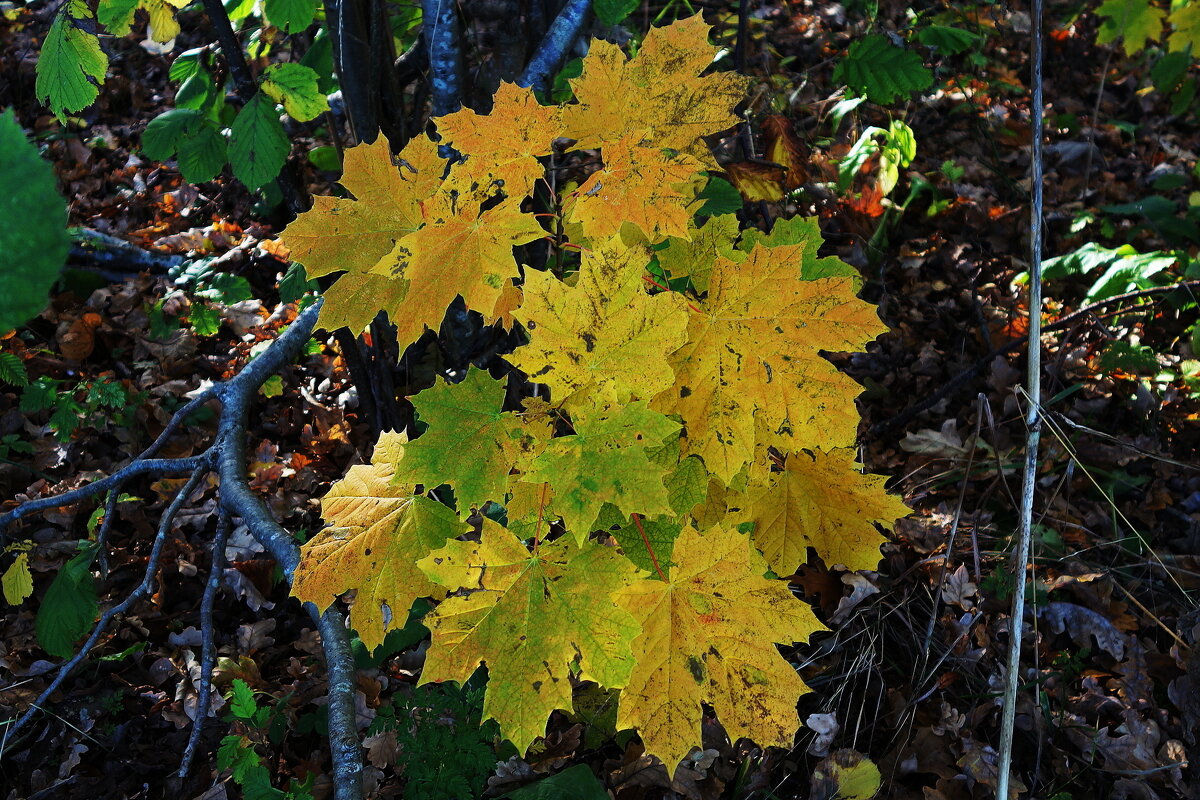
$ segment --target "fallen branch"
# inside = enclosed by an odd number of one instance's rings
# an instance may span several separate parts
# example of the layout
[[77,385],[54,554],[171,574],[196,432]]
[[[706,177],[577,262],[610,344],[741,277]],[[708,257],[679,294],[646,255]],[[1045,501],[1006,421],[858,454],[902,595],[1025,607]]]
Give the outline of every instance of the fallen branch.
[[[97,643],[111,621],[147,594],[157,571],[160,551],[176,515],[199,482],[209,471],[218,473],[221,517],[213,547],[213,572],[219,572],[228,517],[238,517],[253,536],[279,564],[289,582],[299,561],[299,548],[294,539],[274,518],[248,486],[245,439],[250,406],[263,383],[297,356],[313,330],[322,303],[320,299],[300,315],[277,340],[233,378],[208,388],[175,412],[160,436],[128,465],[99,481],[59,495],[29,501],[0,516],[0,544],[7,540],[6,531],[10,524],[38,511],[72,504],[107,491],[115,492],[130,479],[138,476],[192,473],[188,482],[163,513],[143,581],[125,600],[103,613],[81,650],[58,669],[53,681],[22,716],[5,727],[0,755],[6,751],[11,740],[37,713]],[[342,613],[333,605],[323,615],[310,603],[303,606],[317,624],[327,665],[329,689],[329,731],[336,800],[362,800],[361,759],[354,708],[354,671],[348,633]],[[222,404],[215,441],[199,455],[174,459],[152,458],[188,415],[205,402],[215,398]],[[201,608],[202,618],[211,604],[214,576],[210,575]],[[183,767],[191,767],[190,744]]]

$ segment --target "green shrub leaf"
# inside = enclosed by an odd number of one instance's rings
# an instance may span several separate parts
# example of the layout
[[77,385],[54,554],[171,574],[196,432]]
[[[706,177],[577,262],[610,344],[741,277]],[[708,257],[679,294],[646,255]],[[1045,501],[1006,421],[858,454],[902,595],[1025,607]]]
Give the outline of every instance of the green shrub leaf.
[[879,35],[869,35],[851,44],[847,56],[835,67],[833,79],[844,83],[856,93],[865,96],[873,102],[884,104],[892,103],[896,98],[927,89],[932,85],[932,74],[917,54],[893,45],[886,37]]
[[935,50],[944,55],[955,55],[970,49],[975,46],[981,37],[972,32],[948,26],[930,25],[919,30],[916,37],[920,43]]
[[294,32],[303,30],[311,24],[316,15],[316,2],[312,0],[265,0],[264,10],[267,19],[271,24],[288,32]]
[[266,94],[277,102],[282,103],[287,113],[299,121],[309,121],[329,109],[326,97],[318,88],[318,75],[312,68],[296,63],[280,63],[269,66],[264,73],[261,88]]
[[5,154],[4,168],[0,172],[0,218],[21,223],[0,226],[0,331],[7,332],[39,313],[47,304],[48,293],[60,272],[70,248],[66,204],[57,191],[52,167],[39,157],[36,149],[26,138],[10,109],[0,115],[0,151]]
[[123,36],[129,33],[132,25],[134,14],[139,5],[139,0],[100,0],[97,7],[97,21],[106,28],[108,32],[116,36]]
[[63,566],[47,591],[38,610],[35,626],[36,634],[40,645],[48,653],[59,658],[68,658],[74,655],[75,644],[79,638],[91,628],[98,612],[98,604],[90,568],[94,549],[87,547]]
[[57,14],[43,44],[36,67],[37,75],[35,89],[38,100],[45,103],[60,120],[69,112],[79,111],[92,103],[98,95],[99,86],[103,83],[108,64],[108,56],[101,50],[97,35],[82,26],[94,27],[94,16],[84,0],[69,0]]
[[229,157],[235,176],[251,189],[259,189],[277,177],[286,160],[290,147],[290,143],[279,119],[274,102],[264,94],[258,93],[239,112],[231,128],[231,138],[229,148]]

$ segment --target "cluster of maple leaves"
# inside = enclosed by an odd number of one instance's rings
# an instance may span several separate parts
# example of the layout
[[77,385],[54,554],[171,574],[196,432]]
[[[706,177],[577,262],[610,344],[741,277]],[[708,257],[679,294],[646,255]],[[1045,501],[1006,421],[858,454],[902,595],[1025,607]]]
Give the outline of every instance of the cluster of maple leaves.
[[[874,569],[881,538],[873,523],[889,524],[908,510],[854,463],[858,387],[818,353],[859,349],[884,330],[872,306],[858,299],[851,267],[818,254],[820,231],[813,220],[780,221],[769,235],[740,229],[733,214],[696,222],[700,194],[714,161],[702,137],[730,128],[746,79],[731,73],[702,74],[714,57],[699,15],[650,32],[636,58],[596,41],[572,87],[578,103],[543,107],[529,90],[503,84],[487,117],[466,109],[436,120],[442,143],[416,138],[393,160],[386,139],[347,150],[342,184],[355,199],[321,198],[282,235],[311,278],[342,272],[325,295],[322,324],[362,330],[379,311],[388,312],[403,346],[438,324],[457,295],[492,323],[523,326],[530,342],[505,358],[550,393],[504,411],[505,383],[473,368],[460,383],[441,382],[411,399],[426,430],[411,442],[401,433],[383,433],[370,464],[353,467],[322,501],[328,527],[305,545],[292,592],[322,608],[353,589],[351,622],[368,648],[378,646],[420,596],[441,601],[424,621],[433,635],[421,681],[464,681],[482,664],[489,669],[484,711],[522,751],[542,733],[554,709],[571,709],[573,681],[588,680],[620,692],[617,726],[638,730],[648,751],[673,768],[700,742],[702,703],[710,704],[731,737],[747,736],[763,746],[790,746],[797,726],[795,699],[807,689],[775,645],[804,641],[823,626],[776,576],[793,573],[813,546],[830,565]],[[513,248],[548,235],[538,216],[522,210],[557,142],[600,153],[604,165],[560,197],[563,230],[582,255],[578,272],[565,278],[517,264]],[[445,485],[453,488],[454,508],[428,490]],[[450,165],[438,152],[448,145],[461,156]]]

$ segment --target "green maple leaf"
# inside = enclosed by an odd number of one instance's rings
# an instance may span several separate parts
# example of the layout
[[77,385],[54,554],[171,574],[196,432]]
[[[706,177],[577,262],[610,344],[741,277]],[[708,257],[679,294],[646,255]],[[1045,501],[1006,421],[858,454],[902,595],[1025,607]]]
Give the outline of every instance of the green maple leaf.
[[499,721],[504,734],[523,753],[535,737],[543,734],[548,716],[556,709],[571,710],[570,665],[577,662],[581,677],[612,688],[624,685],[634,667],[629,648],[639,629],[629,613],[615,606],[613,593],[630,585],[637,577],[636,569],[613,549],[590,542],[579,548],[568,537],[542,544],[531,553],[511,532],[485,518],[480,542],[454,541],[418,562],[428,578],[452,592],[468,591],[448,598],[423,620],[433,636],[421,678],[422,683],[445,680],[466,681],[481,664],[487,665],[489,678],[483,708],[484,716]]
[[444,483],[452,484],[460,512],[470,507],[480,508],[488,500],[503,502],[510,470],[519,462],[537,454],[550,433],[546,420],[526,422],[520,414],[501,411],[505,395],[505,382],[493,379],[485,370],[471,368],[462,383],[439,382],[412,399],[419,419],[430,427],[419,437],[405,446],[404,456],[396,467],[396,479],[435,487]]
[[576,424],[576,434],[552,439],[542,454],[535,458],[521,480],[536,483],[548,482],[554,491],[554,507],[579,543],[585,540],[605,502],[610,502],[626,514],[671,514],[670,498],[663,479],[668,470],[652,461],[646,449],[659,447],[664,439],[678,431],[680,426],[662,414],[650,410],[643,400],[624,406],[607,416],[595,419],[581,418]]
[[1103,18],[1097,37],[1098,44],[1106,44],[1122,38],[1122,48],[1127,56],[1131,56],[1143,49],[1148,41],[1158,40],[1163,30],[1163,18],[1167,15],[1163,10],[1154,6],[1147,0],[1107,0],[1097,8],[1097,14]]
[[1171,15],[1170,20],[1173,30],[1169,38],[1169,48],[1172,53],[1183,51],[1190,47],[1193,54],[1200,52],[1200,4],[1193,2],[1179,6]]

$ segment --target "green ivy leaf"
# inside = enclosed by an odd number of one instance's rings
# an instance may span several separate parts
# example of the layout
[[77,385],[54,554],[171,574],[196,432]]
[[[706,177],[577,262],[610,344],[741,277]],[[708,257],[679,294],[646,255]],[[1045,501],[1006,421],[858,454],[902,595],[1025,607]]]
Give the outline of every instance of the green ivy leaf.
[[70,248],[66,204],[58,193],[52,168],[40,157],[36,148],[28,141],[10,109],[0,115],[0,150],[4,155],[4,166],[0,173],[0,218],[10,222],[0,227],[0,332],[6,332],[26,322],[46,307],[50,290],[61,271]]
[[835,67],[833,78],[834,82],[843,82],[857,94],[865,96],[873,102],[886,104],[917,91],[922,91],[932,86],[933,78],[931,71],[923,65],[921,58],[915,53],[893,45],[886,36],[869,35],[853,43],[844,59]]
[[265,0],[264,10],[267,20],[273,25],[282,29],[287,32],[295,32],[304,30],[311,24],[316,15],[317,5],[315,0]]
[[250,189],[260,189],[277,177],[286,160],[290,147],[290,143],[279,119],[274,102],[264,94],[258,93],[239,112],[231,128],[229,155],[234,175]]
[[46,104],[58,118],[64,119],[66,112],[79,111],[92,103],[98,95],[99,86],[104,82],[109,57],[101,50],[97,35],[83,26],[93,27],[94,16],[84,0],[68,0],[57,14],[43,44],[36,67],[37,75],[35,90],[38,100]]
[[35,624],[36,635],[40,645],[48,653],[58,658],[69,658],[74,655],[75,644],[80,637],[90,629],[98,614],[98,602],[91,574],[93,547],[88,545],[62,567],[47,591],[39,607]]
[[261,88],[267,95],[284,106],[286,112],[299,121],[309,121],[329,109],[327,98],[319,89],[317,73],[309,67],[296,63],[279,63],[269,66],[264,72]]
[[253,295],[249,282],[246,278],[228,273],[215,273],[205,283],[204,288],[195,292],[197,297],[228,305],[250,299]]

